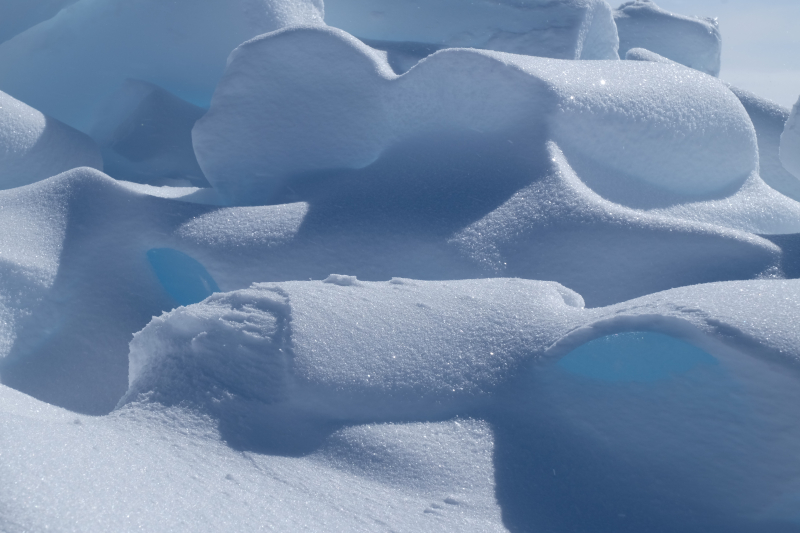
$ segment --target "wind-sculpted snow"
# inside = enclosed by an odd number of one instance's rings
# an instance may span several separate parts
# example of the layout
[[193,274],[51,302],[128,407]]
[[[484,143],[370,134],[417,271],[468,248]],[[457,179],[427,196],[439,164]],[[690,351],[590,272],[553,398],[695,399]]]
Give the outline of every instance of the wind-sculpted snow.
[[[414,1],[330,0],[324,23],[322,0],[34,0],[24,5],[12,0],[0,7],[0,90],[0,164],[0,531],[501,531],[623,533],[790,532],[800,529],[800,279],[800,214],[796,114],[705,74],[720,68],[717,23],[668,13],[645,0],[630,1],[613,12],[603,0]],[[618,60],[615,15],[626,61]]]
[[0,189],[8,189],[32,183],[79,166],[88,166],[100,169],[104,168],[99,149],[89,137],[58,121],[47,116],[4,93],[0,92]]
[[214,96],[210,110],[194,127],[194,144],[198,159],[210,182],[231,202],[244,203],[271,196],[284,181],[300,175],[335,168],[361,168],[373,162],[393,144],[429,133],[474,130],[502,137],[522,148],[550,135],[567,154],[590,159],[591,164],[688,197],[718,193],[742,183],[757,167],[756,139],[752,124],[735,96],[720,82],[683,68],[636,62],[573,62],[473,50],[441,50],[398,78],[382,56],[345,33],[335,29],[301,28],[265,35],[242,45],[232,54],[225,75]]
[[784,129],[780,137],[780,160],[786,170],[793,174],[800,181],[800,124],[798,123],[800,112],[800,98],[793,108],[785,123]]
[[613,13],[619,36],[619,55],[624,58],[630,49],[641,48],[654,52],[679,63],[713,76],[718,76],[720,72],[722,43],[717,19],[685,16],[669,12],[660,8],[651,0],[632,0],[624,3]]
[[318,0],[206,0],[199,2],[188,0],[162,1],[80,0],[55,16],[0,45],[0,89],[49,115],[83,131],[87,130],[100,106],[129,78],[154,83],[188,101],[203,105],[207,103],[225,67],[225,60],[232,49],[249,38],[293,24],[322,24],[322,2]]
[[[217,420],[224,439],[248,449],[299,450],[300,435],[326,450],[341,424],[403,420],[433,420],[455,416],[480,416],[492,422],[495,433],[494,468],[506,526],[591,526],[603,530],[637,531],[646,525],[655,531],[670,531],[685,523],[677,510],[692,510],[695,525],[685,526],[689,532],[727,528],[733,508],[746,531],[797,520],[793,508],[800,485],[800,467],[792,443],[800,434],[797,417],[797,381],[800,376],[800,337],[794,325],[800,315],[798,281],[735,282],[693,286],[660,293],[605,308],[584,309],[580,296],[556,284],[512,279],[427,282],[400,279],[372,284],[351,279],[349,284],[314,282],[255,285],[249,289],[220,295],[154,319],[131,343],[129,392],[122,402],[135,410],[140,403],[188,406]],[[610,501],[625,508],[628,519],[624,527],[612,526],[620,517],[601,508]],[[597,509],[587,518],[564,511],[574,505]],[[642,353],[636,363],[636,350],[663,350],[659,361]],[[617,350],[591,352],[598,341],[617,345]],[[594,449],[593,469],[576,451]],[[659,476],[663,485],[639,484],[648,475]],[[777,417],[760,417],[764,409],[781,411]],[[663,476],[664,467],[673,469],[677,476]]]
[[104,171],[117,179],[155,185],[174,184],[184,182],[201,187],[209,187],[198,165],[194,154],[191,137],[191,130],[197,120],[204,114],[205,110],[182,100],[150,83],[128,79],[100,110],[90,129],[90,135],[103,149]]
[[617,59],[618,38],[612,15],[612,10],[605,0],[559,0],[553,1],[535,0],[487,2],[463,2],[456,0],[430,0],[423,2],[404,0],[329,0],[325,5],[325,21],[331,26],[342,29],[360,38],[399,43],[424,43],[444,47],[462,47],[479,48],[520,54],[567,59]]

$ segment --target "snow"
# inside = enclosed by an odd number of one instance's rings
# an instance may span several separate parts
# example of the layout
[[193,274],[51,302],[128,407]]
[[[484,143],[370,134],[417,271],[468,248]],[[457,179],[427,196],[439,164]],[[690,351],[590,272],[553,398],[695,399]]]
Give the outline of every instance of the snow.
[[[207,113],[194,127],[193,136],[198,160],[209,181],[232,203],[251,202],[258,198],[269,199],[286,179],[327,169],[366,167],[393,144],[429,133],[468,129],[500,135],[512,143],[527,144],[542,136],[541,124],[547,121],[553,139],[569,154],[588,159],[592,165],[687,196],[707,195],[743,181],[758,166],[754,127],[736,97],[719,81],[677,67],[635,62],[573,62],[473,50],[441,50],[398,78],[384,57],[342,31],[329,28],[299,28],[272,33],[247,42],[234,51]],[[468,116],[461,109],[472,109]]]
[[154,185],[176,185],[181,183],[203,187],[209,187],[195,158],[191,137],[191,130],[197,120],[205,113],[204,109],[191,104],[150,83],[128,79],[99,111],[89,133],[103,150],[105,172],[118,179]]
[[78,166],[87,166],[102,169],[103,165],[99,150],[93,141],[87,136],[62,123],[47,116],[5,93],[0,92],[0,189],[8,189],[33,183]]
[[796,177],[800,181],[800,129],[797,118],[800,113],[800,98],[792,109],[791,113],[786,120],[784,128],[780,136],[780,143],[779,148],[780,160],[786,170],[787,170]]
[[568,59],[616,59],[618,44],[617,31],[612,18],[612,11],[606,0],[558,0],[552,1],[532,0],[464,3],[457,0],[431,0],[424,2],[405,0],[329,0],[325,5],[325,20],[328,25],[342,29],[360,38],[401,43],[417,43],[447,47],[469,47],[521,54]]
[[322,2],[318,0],[214,0],[198,3],[192,0],[160,1],[80,0],[52,17],[0,45],[0,89],[45,113],[83,131],[87,131],[99,107],[130,78],[153,83],[192,103],[202,105],[207,103],[224,69],[227,56],[237,45],[254,36],[293,24],[322,24]]
[[721,59],[721,36],[716,19],[680,15],[661,9],[651,0],[633,0],[624,3],[613,13],[619,36],[619,56],[624,57],[631,48],[643,48],[661,55],[679,63],[713,76],[719,76]]
[[800,205],[794,166],[796,113],[707,74],[719,69],[719,33],[713,21],[669,13],[643,0],[612,9],[602,0],[496,2],[329,0],[257,0],[225,2],[81,0],[3,4],[0,14],[0,136],[0,531],[458,531],[725,532],[796,531],[800,528],[800,392]]

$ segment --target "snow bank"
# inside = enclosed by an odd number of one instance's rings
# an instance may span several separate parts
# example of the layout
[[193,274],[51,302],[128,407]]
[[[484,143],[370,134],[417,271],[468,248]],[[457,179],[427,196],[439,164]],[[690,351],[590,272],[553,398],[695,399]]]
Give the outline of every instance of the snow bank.
[[535,143],[544,123],[549,124],[549,134],[571,158],[571,153],[589,159],[594,165],[670,191],[692,196],[712,194],[741,183],[757,166],[756,140],[752,125],[738,100],[721,83],[683,68],[635,62],[573,62],[472,50],[441,50],[401,77],[395,76],[384,57],[338,29],[303,28],[276,32],[245,43],[232,54],[225,75],[215,93],[210,110],[193,129],[195,152],[208,179],[230,203],[248,203],[271,197],[285,180],[301,175],[331,169],[365,167],[398,142],[427,134],[474,130],[493,134],[519,145]]
[[318,0],[279,0],[272,2],[241,0],[213,0],[200,3],[191,0],[130,2],[118,0],[81,0],[53,17],[0,45],[0,89],[76,128],[86,131],[98,107],[129,78],[141,80],[156,84],[184,99],[201,105],[207,103],[224,69],[227,56],[237,45],[254,36],[293,24],[322,24],[322,2]]
[[793,174],[798,179],[800,179],[800,125],[798,125],[798,115],[800,115],[800,99],[794,106],[790,115],[787,119],[782,133],[780,137],[780,160],[786,170]]
[[446,47],[466,47],[565,59],[617,59],[618,40],[610,6],[603,0],[556,1],[550,2],[536,0],[464,3],[452,0],[436,0],[425,2],[377,0],[329,0],[325,5],[325,21],[331,26],[342,29],[361,38],[383,41],[425,43]]
[[75,167],[86,166],[102,169],[103,165],[99,150],[93,141],[85,135],[62,123],[47,116],[4,93],[0,92],[0,189],[7,189],[17,187],[45,179]]
[[634,0],[622,4],[613,14],[619,36],[619,56],[624,57],[631,48],[644,48],[687,66],[717,77],[720,69],[721,45],[721,37],[716,19],[684,16],[672,13],[659,8],[652,0]]
[[205,110],[182,100],[153,84],[136,80],[126,80],[121,87],[98,112],[97,116],[90,129],[90,135],[102,147],[105,172],[118,179],[154,185],[173,184],[183,182],[202,187],[208,185],[196,161],[191,140],[191,130],[197,120],[204,114]]

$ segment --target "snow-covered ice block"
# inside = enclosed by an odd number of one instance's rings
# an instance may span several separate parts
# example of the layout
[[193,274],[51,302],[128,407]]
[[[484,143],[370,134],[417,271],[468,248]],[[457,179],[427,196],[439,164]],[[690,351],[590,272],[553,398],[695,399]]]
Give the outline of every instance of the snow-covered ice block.
[[99,148],[88,136],[60,122],[49,117],[0,91],[0,189],[10,189],[45,179],[75,167],[86,166],[102,169],[103,165]]
[[800,117],[800,98],[793,108],[785,123],[784,129],[780,137],[780,160],[786,170],[793,174],[800,181]]
[[35,25],[56,15],[60,10],[76,2],[78,0],[5,0],[0,6],[0,43],[7,40]]
[[173,184],[182,182],[201,187],[208,185],[195,158],[191,137],[191,130],[197,120],[205,113],[205,109],[190,104],[155,85],[137,80],[126,80],[121,87],[99,111],[88,133],[103,149],[104,171],[117,179],[154,185]]
[[208,113],[196,123],[193,133],[195,152],[207,178],[230,203],[251,203],[271,198],[284,182],[301,175],[339,168],[365,168],[394,144],[425,135],[479,131],[521,146],[542,141],[549,134],[569,156],[581,156],[599,168],[690,197],[719,193],[742,183],[757,167],[756,137],[751,121],[737,99],[721,82],[685,68],[640,62],[577,62],[465,49],[440,50],[401,77],[396,76],[383,56],[346,33],[332,28],[296,28],[273,33],[249,41],[233,51]]
[[293,24],[322,24],[322,0],[278,0],[269,2],[245,0],[169,1],[81,0],[55,16],[0,45],[0,89],[60,120],[83,131],[87,130],[98,108],[129,78],[151,82],[190,102],[205,106],[224,70],[226,58],[237,45],[254,36]]
[[423,43],[445,47],[466,47],[565,59],[617,59],[618,40],[610,6],[603,0],[535,0],[484,2],[464,2],[457,0],[430,0],[423,2],[404,0],[329,0],[325,5],[325,20],[327,24],[344,30],[360,38],[403,43]]
[[721,47],[721,37],[716,19],[685,16],[669,12],[660,8],[651,0],[633,0],[623,4],[613,12],[619,36],[619,56],[624,57],[631,48],[644,48],[687,66],[717,77],[720,69]]

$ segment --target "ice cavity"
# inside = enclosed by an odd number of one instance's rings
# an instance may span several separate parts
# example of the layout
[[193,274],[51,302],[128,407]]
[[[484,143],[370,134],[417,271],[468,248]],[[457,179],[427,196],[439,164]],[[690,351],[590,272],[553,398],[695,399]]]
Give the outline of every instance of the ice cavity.
[[721,39],[717,19],[683,16],[660,9],[652,0],[634,0],[623,4],[613,13],[619,36],[619,55],[624,58],[630,49],[642,47],[679,63],[717,77],[720,71]]
[[630,332],[616,334],[591,341],[577,348],[559,360],[558,365],[573,374],[597,380],[613,382],[655,382],[685,373],[702,364],[711,365],[718,364],[716,358],[699,348],[664,334],[649,332]]
[[784,167],[798,179],[800,179],[800,117],[800,100],[794,105],[790,115],[786,121],[784,129],[780,137],[780,160]]
[[457,0],[431,0],[424,2],[401,0],[329,0],[325,5],[325,19],[327,24],[344,30],[361,38],[399,43],[425,43],[442,47],[467,47],[565,59],[617,59],[618,40],[610,6],[603,0],[552,1],[536,0],[485,2],[464,2]]
[[198,3],[192,0],[130,2],[114,0],[81,0],[50,19],[18,35],[0,46],[0,89],[85,132],[98,107],[129,78],[154,83],[190,102],[202,104],[207,103],[224,69],[227,56],[237,45],[254,36],[293,24],[322,24],[322,0],[209,0]]
[[542,124],[566,154],[590,160],[593,165],[675,193],[691,196],[711,195],[741,184],[757,167],[756,137],[751,122],[738,100],[721,82],[681,67],[637,62],[574,62],[475,50],[441,50],[401,77],[396,76],[382,55],[341,30],[329,28],[299,28],[277,32],[251,40],[234,51],[207,113],[193,129],[195,152],[208,179],[230,203],[247,203],[270,197],[287,179],[310,173],[339,168],[361,168],[375,161],[386,149],[403,140],[437,132],[480,131],[526,147],[542,139]]
[[87,166],[99,169],[104,168],[98,147],[88,136],[64,124],[45,115],[3,92],[0,92],[0,189],[8,189],[36,182],[76,167]]
[[117,179],[147,184],[164,185],[188,184],[203,187],[208,185],[196,160],[191,142],[191,130],[197,120],[205,113],[205,109],[193,105],[150,83],[128,79],[122,86],[100,109],[89,131],[90,135],[102,147],[104,162],[104,171]]

